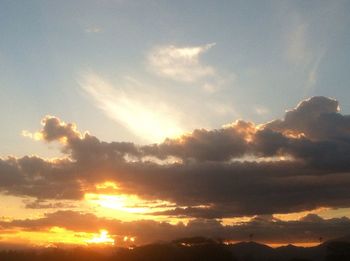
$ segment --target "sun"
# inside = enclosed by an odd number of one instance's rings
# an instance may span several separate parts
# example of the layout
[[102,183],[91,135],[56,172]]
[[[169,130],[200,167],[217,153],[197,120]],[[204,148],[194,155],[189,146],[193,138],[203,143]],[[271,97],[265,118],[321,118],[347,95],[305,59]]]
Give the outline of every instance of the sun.
[[92,238],[87,240],[86,239],[86,243],[91,244],[98,244],[113,245],[115,244],[115,240],[112,238],[110,236],[108,231],[104,229],[102,229],[98,232],[101,232]]

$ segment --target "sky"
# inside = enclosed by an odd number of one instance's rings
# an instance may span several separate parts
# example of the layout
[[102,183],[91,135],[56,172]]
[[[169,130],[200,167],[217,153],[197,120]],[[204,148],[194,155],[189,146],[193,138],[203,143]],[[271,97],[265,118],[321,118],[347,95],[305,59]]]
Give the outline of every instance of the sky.
[[349,1],[135,1],[131,0],[17,1],[3,0],[0,4],[0,112],[1,119],[0,152],[0,244],[6,246],[16,244],[35,246],[66,244],[112,244],[124,246],[198,235],[223,238],[231,242],[245,240],[253,232],[257,241],[272,244],[316,244],[322,238],[329,239],[350,234],[350,179],[348,166],[350,151],[350,66]]

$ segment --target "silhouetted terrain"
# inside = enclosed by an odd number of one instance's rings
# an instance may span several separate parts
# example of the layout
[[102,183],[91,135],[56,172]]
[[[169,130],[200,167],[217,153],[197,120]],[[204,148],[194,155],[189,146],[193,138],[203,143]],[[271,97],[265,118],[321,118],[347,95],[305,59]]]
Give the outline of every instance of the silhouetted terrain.
[[145,261],[176,260],[204,260],[208,260],[253,261],[305,261],[309,260],[322,261],[350,261],[350,243],[346,241],[328,241],[318,246],[306,248],[293,246],[291,245],[275,248],[253,242],[242,242],[230,245],[226,245],[213,240],[199,237],[176,240],[170,243],[159,243],[136,247],[132,249],[119,248],[109,249],[78,248],[72,249],[66,249],[52,248],[37,250],[4,250],[0,252],[0,261],[22,261],[63,260],[67,261],[80,260],[93,261],[97,260],[106,261],[135,261],[141,260]]

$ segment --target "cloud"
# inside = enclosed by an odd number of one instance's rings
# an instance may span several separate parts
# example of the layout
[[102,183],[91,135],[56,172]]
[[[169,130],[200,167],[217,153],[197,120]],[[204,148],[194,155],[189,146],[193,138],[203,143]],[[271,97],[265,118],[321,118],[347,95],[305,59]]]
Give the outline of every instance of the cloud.
[[[200,46],[188,46],[182,47],[171,45],[165,46],[161,46],[153,49],[148,56],[148,62],[153,72],[161,76],[175,80],[179,81],[188,82],[196,82],[196,81],[206,77],[215,75],[215,70],[210,66],[202,64],[200,60],[200,56],[211,48],[216,44],[212,43],[204,45]],[[211,86],[210,89],[211,90],[215,87]]]
[[44,126],[40,134],[41,134],[43,139],[47,141],[66,139],[69,141],[73,141],[73,140],[81,138],[81,134],[76,130],[76,128],[75,124],[69,123],[67,124],[59,119],[55,117],[51,116],[46,116],[42,121],[42,125]]
[[[309,95],[318,80],[318,71],[324,56],[327,50],[327,46],[324,46],[325,41],[321,40],[320,35],[316,38],[312,37],[314,29],[313,22],[308,21],[308,19],[297,12],[290,12],[293,14],[289,18],[290,27],[287,31],[285,38],[286,42],[286,57],[289,63],[301,69],[305,76],[304,85],[304,95]],[[315,39],[319,38],[316,42],[313,38]]]
[[85,32],[88,33],[98,33],[102,31],[102,29],[96,26],[92,26],[94,27],[89,27],[85,29]]
[[128,84],[134,85],[129,88],[117,88],[104,80],[96,74],[88,73],[81,76],[80,84],[81,88],[93,99],[97,107],[103,111],[111,118],[124,126],[137,136],[149,142],[158,142],[169,136],[175,136],[179,134],[183,131],[180,123],[177,117],[178,113],[171,109],[150,93],[148,96],[145,92],[145,86],[135,89],[138,83],[129,79]]
[[265,115],[269,113],[269,109],[263,106],[257,106],[254,108],[254,112],[258,115],[263,116],[261,115]]
[[170,138],[159,144],[139,145],[129,142],[104,142],[89,133],[81,134],[73,124],[65,123],[58,118],[50,117],[43,120],[43,129],[39,132],[45,141],[64,140],[61,146],[67,158],[54,161],[50,161],[35,157],[9,158],[0,160],[0,190],[8,194],[29,196],[41,199],[71,199],[82,200],[84,194],[97,184],[112,180],[118,185],[119,193],[136,195],[145,200],[163,200],[174,204],[174,208],[163,211],[156,210],[150,214],[177,217],[218,218],[296,212],[326,207],[330,208],[350,207],[350,166],[350,116],[341,114],[337,100],[324,97],[313,97],[299,103],[294,109],[287,111],[284,118],[260,125],[240,120],[215,130],[197,129],[178,138]]
[[302,21],[300,21],[300,17],[295,25],[292,28],[287,37],[287,57],[290,62],[297,65],[300,64],[304,64],[309,62],[312,57],[311,58],[311,53],[308,47],[307,37],[308,33],[307,31],[308,29],[308,24]]
[[74,199],[82,197],[78,179],[74,175],[74,167],[68,159],[55,160],[54,162],[48,161],[35,156],[26,156],[18,159],[11,157],[4,159],[0,159],[0,178],[1,182],[0,189],[3,193],[21,196],[30,196],[42,199]]
[[167,139],[162,143],[158,145],[144,146],[142,149],[144,153],[162,158],[169,156],[179,157],[184,160],[213,161],[223,161],[242,156],[245,154],[248,148],[247,140],[251,132],[255,131],[254,125],[250,123],[242,121],[238,121],[221,129],[210,130],[202,129],[195,129],[192,133],[183,135],[178,139]]
[[324,56],[326,52],[326,50],[320,51],[313,63],[308,73],[308,76],[305,85],[305,90],[307,94],[313,87],[314,87],[318,80],[318,71],[321,64]]
[[282,120],[275,120],[265,125],[265,128],[271,129],[278,132],[286,133],[286,132],[305,135],[309,140],[325,140],[336,139],[348,136],[350,134],[349,129],[350,125],[349,116],[343,116],[337,112],[339,112],[339,105],[336,100],[320,96],[318,96],[302,101],[296,108],[286,112],[285,118]]
[[37,200],[31,200],[25,199],[24,198],[23,203],[25,203],[25,208],[32,209],[69,209],[78,207],[77,206],[73,204],[75,203],[69,202],[60,201],[62,202],[56,202],[52,200],[51,201]]
[[187,224],[180,223],[172,225],[166,222],[159,222],[148,220],[143,220],[127,222],[123,222],[115,219],[108,219],[95,216],[94,214],[71,211],[57,211],[59,212],[47,213],[43,218],[31,219],[21,219],[9,221],[0,221],[1,228],[8,231],[12,229],[31,231],[47,231],[54,227],[58,227],[77,232],[95,232],[102,228],[108,230],[112,237],[122,238],[127,235],[136,238],[135,244],[144,244],[164,240],[172,240],[185,237],[194,236],[203,236],[231,241],[246,241],[249,234],[254,233],[254,240],[269,243],[317,242],[320,237],[327,240],[342,236],[347,236],[350,232],[350,220],[344,217],[340,218],[324,219],[314,214],[310,214],[301,218],[300,220],[286,221],[280,220],[272,216],[257,216],[249,221],[242,222],[230,225],[223,225],[219,220],[196,219],[192,220]]

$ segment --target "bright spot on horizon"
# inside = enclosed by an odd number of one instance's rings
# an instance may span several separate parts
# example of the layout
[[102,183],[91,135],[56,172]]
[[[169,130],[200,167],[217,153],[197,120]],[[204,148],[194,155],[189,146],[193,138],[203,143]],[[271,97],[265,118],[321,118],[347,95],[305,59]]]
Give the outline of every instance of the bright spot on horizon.
[[129,241],[134,242],[135,241],[135,237],[124,236],[123,241],[125,242]]
[[94,244],[109,244],[113,245],[115,244],[115,240],[112,238],[110,236],[108,231],[104,229],[102,229],[99,234],[98,234],[92,238],[88,240],[86,240],[87,243]]

